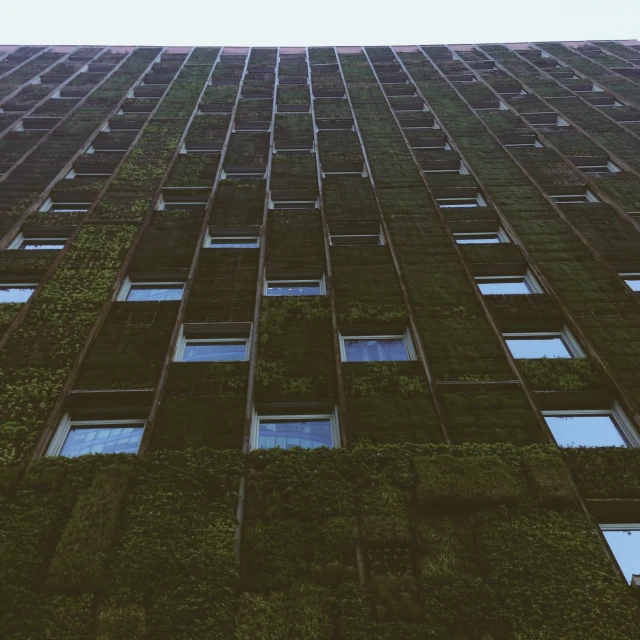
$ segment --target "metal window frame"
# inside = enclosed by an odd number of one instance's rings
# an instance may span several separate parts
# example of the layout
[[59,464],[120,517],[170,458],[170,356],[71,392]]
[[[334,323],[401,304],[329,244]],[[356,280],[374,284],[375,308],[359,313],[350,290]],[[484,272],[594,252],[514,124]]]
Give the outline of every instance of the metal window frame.
[[212,240],[220,239],[242,241],[249,241],[247,240],[255,241],[255,246],[241,248],[244,249],[252,249],[260,247],[260,234],[258,233],[254,235],[239,235],[235,236],[217,235],[211,236],[208,229],[204,236],[203,248],[210,249],[242,249],[237,247],[214,246],[210,245]]
[[[65,413],[44,456],[59,456],[62,449],[72,427],[79,425],[88,425],[88,427],[99,427],[100,425],[123,424],[133,424],[142,425],[144,436],[144,430],[146,427],[146,420],[142,419],[124,419],[102,420],[72,420],[69,414]],[[142,436],[140,442],[142,442]]]
[[559,338],[563,343],[570,355],[571,359],[583,358],[587,356],[569,329],[565,326],[561,330],[544,332],[539,331],[523,332],[504,332],[502,335],[505,340],[522,338],[533,339],[543,339],[549,337]]
[[[344,334],[339,332],[340,355],[342,363],[348,363],[345,344],[345,340],[375,340],[394,339],[403,340],[405,347],[408,361],[417,361],[417,356],[409,328],[407,327],[404,333],[400,334],[395,333],[391,334],[359,335]],[[388,360],[387,362],[400,362],[393,360]]]
[[132,281],[128,275],[124,280],[120,289],[115,298],[115,301],[124,302],[141,302],[139,301],[131,301],[127,300],[129,294],[133,285],[158,285],[159,289],[163,285],[183,285],[182,293],[184,294],[184,288],[186,284],[184,281],[149,281],[145,280],[139,281]]
[[[446,197],[436,198],[436,202],[440,208],[470,208],[488,206],[482,194],[478,191],[475,197]],[[460,204],[447,204],[454,201],[465,202]]]
[[625,282],[625,285],[629,287],[634,294],[638,292],[636,290],[632,289],[627,280],[640,281],[640,272],[622,272],[618,274]]
[[[380,226],[378,234],[372,233],[333,233],[329,232],[329,238],[330,246],[383,246],[386,244],[384,235],[381,227]],[[335,245],[333,242],[333,237],[338,238],[361,238],[365,237],[369,238],[378,238],[378,244],[365,245],[358,243],[354,243],[353,245],[347,244],[339,244]]]
[[[576,168],[586,173],[602,174],[615,173],[621,172],[621,169],[610,160],[609,159],[605,165],[597,164],[587,165],[581,165],[575,164]],[[605,169],[602,171],[598,171],[595,169],[601,169],[599,168]]]
[[[596,195],[588,189],[585,189],[583,193],[548,195],[554,204],[585,204],[591,202],[600,202]],[[584,198],[584,200],[567,201],[566,198]]]
[[[266,297],[279,297],[277,296],[269,296],[268,291],[268,285],[280,283],[311,283],[318,284],[320,289],[320,293],[312,295],[326,295],[326,285],[325,276],[324,274],[319,278],[293,278],[289,279],[283,278],[270,278],[264,277],[263,294]],[[298,296],[290,296],[294,298]]]
[[253,408],[250,436],[250,450],[259,449],[259,426],[262,421],[285,420],[330,420],[331,426],[332,448],[340,448],[340,431],[339,420],[335,406],[333,412],[325,414],[321,413],[313,414],[260,414]]
[[[474,276],[474,279],[477,285],[483,281],[488,281],[505,282],[522,280],[527,285],[530,290],[530,294],[540,294],[545,292],[529,270],[527,270],[523,275],[507,275],[485,276]],[[526,294],[486,294],[481,292],[482,295],[528,295]]]
[[[494,231],[474,231],[470,232],[464,231],[459,232],[457,231],[453,231],[453,236],[457,244],[465,244],[463,243],[458,243],[457,239],[466,237],[470,236],[493,235],[498,238],[498,243],[511,243],[510,238],[504,229],[500,226]],[[483,244],[481,243],[475,243],[478,244]]]
[[[187,344],[191,341],[203,343],[210,343],[215,344],[219,343],[240,342],[245,342],[245,355],[244,359],[234,361],[241,362],[250,360],[251,328],[248,335],[244,337],[215,337],[216,332],[213,327],[210,333],[213,337],[186,337],[184,334],[184,324],[180,330],[180,334],[176,344],[173,358],[173,362],[184,362],[183,358]],[[225,362],[234,362],[232,361],[222,361]],[[211,361],[214,362],[221,362],[219,361]]]
[[[48,197],[38,211],[41,212],[46,212],[53,211],[57,213],[87,213],[93,202],[54,202],[52,197]],[[71,208],[63,209],[59,209],[58,207],[64,206],[67,205]]]
[[[69,239],[68,237],[47,237],[25,236],[23,232],[19,232],[16,236],[11,243],[7,246],[7,250],[22,250],[21,246],[23,242],[36,241],[59,241],[59,245],[60,244],[66,245]],[[54,249],[59,251],[60,249]]]
[[[627,448],[635,448],[640,447],[640,436],[618,402],[614,400],[610,408],[604,409],[566,410],[541,410],[543,417],[598,416],[609,416],[614,426],[618,431],[621,437],[625,441]],[[550,431],[553,438],[553,433]]]

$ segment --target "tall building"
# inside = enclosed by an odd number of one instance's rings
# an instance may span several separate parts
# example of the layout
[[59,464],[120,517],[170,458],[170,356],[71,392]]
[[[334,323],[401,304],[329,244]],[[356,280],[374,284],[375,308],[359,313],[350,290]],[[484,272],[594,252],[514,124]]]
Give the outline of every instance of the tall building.
[[0,637],[12,640],[627,640],[640,638],[640,278],[640,41],[431,46],[306,48],[0,47]]

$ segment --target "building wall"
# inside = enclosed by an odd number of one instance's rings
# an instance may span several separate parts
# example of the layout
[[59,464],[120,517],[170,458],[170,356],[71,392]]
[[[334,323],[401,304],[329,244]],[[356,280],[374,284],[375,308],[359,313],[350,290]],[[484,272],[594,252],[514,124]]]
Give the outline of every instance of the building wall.
[[[31,283],[36,289],[25,303],[0,304],[0,427],[2,635],[8,638],[266,638],[628,639],[638,635],[638,606],[599,530],[598,523],[640,523],[638,470],[640,299],[620,274],[640,274],[640,42],[286,49],[24,47],[0,52],[0,283]],[[68,458],[46,455],[64,417],[135,417],[146,422],[138,457],[119,455]],[[311,415],[330,412],[338,425],[332,449],[250,451],[256,415]],[[558,448],[542,412],[612,410],[624,423],[628,447]],[[249,358],[241,362],[179,362],[174,359],[184,331],[249,328]],[[342,362],[339,336],[407,333],[416,358],[397,362]],[[514,359],[503,333],[569,331],[584,358]],[[133,303],[118,298],[127,281],[184,282],[181,300]],[[304,297],[264,296],[263,280],[320,278],[327,295]],[[477,278],[526,275],[537,293],[482,296]],[[257,248],[209,249],[205,238],[225,234],[260,236]],[[19,235],[67,238],[61,251],[14,250]],[[331,236],[377,229],[385,243],[338,246]],[[457,234],[499,229],[508,243],[457,244]],[[608,173],[588,171],[588,163],[612,165]],[[540,114],[555,114],[562,120],[539,123]]]

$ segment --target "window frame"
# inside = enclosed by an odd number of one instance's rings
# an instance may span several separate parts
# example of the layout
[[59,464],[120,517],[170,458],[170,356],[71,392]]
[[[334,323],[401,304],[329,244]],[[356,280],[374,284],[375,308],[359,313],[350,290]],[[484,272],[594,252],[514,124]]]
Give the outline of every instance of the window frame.
[[[60,453],[73,426],[80,425],[121,424],[142,424],[143,431],[136,454],[128,454],[131,455],[138,455],[146,428],[147,420],[130,418],[124,419],[115,419],[93,420],[89,419],[83,420],[73,420],[67,411],[63,417],[57,428],[55,433],[46,451],[45,456],[50,457],[60,457]],[[86,456],[92,454],[82,454]],[[102,455],[110,455],[108,454],[99,454]]]
[[[54,202],[52,197],[48,196],[44,202],[38,210],[40,212],[69,213],[88,213],[93,204],[94,200],[87,202]],[[68,208],[59,208],[65,206]]]
[[[232,249],[236,250],[249,249],[255,249],[260,248],[260,234],[253,235],[249,234],[228,235],[210,235],[209,229],[207,230],[203,244],[203,248],[208,249]],[[249,247],[236,247],[214,246],[211,245],[211,241],[220,239],[242,241],[255,240],[255,246]]]
[[[312,297],[316,295],[323,296],[327,294],[325,276],[324,274],[319,278],[272,278],[265,276],[263,286],[263,296],[268,297]],[[270,296],[268,293],[268,286],[273,283],[318,283],[320,290],[319,294],[314,294],[299,296]]]
[[632,293],[637,294],[635,293],[640,293],[640,290],[636,290],[632,288],[629,284],[628,280],[636,281],[640,281],[640,272],[622,272],[618,274],[623,280],[625,284],[629,289]]
[[[484,231],[452,231],[452,234],[457,244],[465,245],[466,244],[498,244],[511,243],[510,238],[501,225],[496,230]],[[494,235],[498,238],[498,243],[459,243],[457,238],[462,238],[469,236],[490,235],[490,234]]]
[[[544,293],[544,290],[534,277],[530,270],[527,270],[523,275],[509,275],[479,276],[474,276],[474,280],[480,291],[481,295],[531,295]],[[520,280],[522,279],[530,289],[530,294],[488,294],[481,291],[479,285],[482,281],[495,280],[501,280],[505,281],[516,280]]]
[[[467,197],[463,196],[453,197],[436,197],[436,203],[441,208],[471,208],[487,206],[487,203],[479,189],[475,197]],[[465,200],[465,203],[459,204],[446,204],[449,202],[461,202]],[[472,201],[476,203],[472,205]],[[467,200],[469,204],[466,203]]]
[[[550,409],[541,411],[543,417],[595,416],[609,416],[614,426],[619,433],[622,440],[625,441],[625,448],[636,448],[640,446],[640,436],[618,402],[614,400],[610,408],[606,409]],[[556,446],[561,447],[556,441],[550,426],[549,430]],[[566,448],[578,448],[584,445],[579,445],[576,447],[563,447]],[[597,447],[588,447],[591,448],[599,448]]]
[[[173,362],[192,364],[192,362],[185,362],[183,359],[186,347],[189,341],[193,341],[217,344],[221,343],[238,342],[245,341],[245,354],[244,359],[234,360],[220,360],[202,361],[205,362],[245,362],[250,359],[251,337],[251,329],[247,336],[223,337],[207,337],[207,333],[202,337],[187,337],[184,333],[184,324],[181,328],[179,337],[177,341],[173,356]],[[216,334],[215,329],[211,329],[211,334]]]
[[603,523],[599,522],[598,525],[605,543],[621,574],[629,586],[640,586],[640,573],[637,574],[633,573],[630,583],[628,582],[618,559],[604,534],[607,531],[616,531],[620,532],[629,531],[638,531],[640,534],[640,521],[628,522],[622,523],[618,522],[612,523]]
[[[567,327],[564,327],[558,331],[502,332],[505,343],[509,339],[528,338],[532,339],[550,337],[556,337],[560,339],[570,354],[570,359],[575,359],[587,357],[585,353],[576,339]],[[515,357],[508,346],[507,347],[515,360],[520,359]],[[544,357],[534,359],[543,359]]]
[[[585,189],[583,193],[561,194],[549,194],[548,196],[553,203],[558,205],[575,204],[584,204],[596,202],[600,202],[596,195],[589,189]],[[585,198],[585,200],[577,201],[564,201],[565,198]]]
[[[339,342],[341,362],[343,363],[356,362],[347,360],[345,340],[372,340],[399,339],[404,341],[407,357],[407,361],[417,361],[418,359],[409,327],[408,326],[403,334],[378,334],[368,335],[355,334],[343,334],[341,330],[339,333]],[[371,362],[406,362],[397,360],[377,360]]]
[[[277,414],[269,414],[259,413],[254,406],[252,417],[250,436],[250,450],[259,450],[259,428],[262,420],[304,420],[317,419],[330,420],[331,424],[332,449],[340,448],[340,427],[336,408],[330,413],[323,413],[301,414],[297,413],[289,414],[275,413]],[[275,450],[280,447],[274,447]]]
[[[133,302],[137,303],[142,302],[164,302],[162,301],[141,301],[127,300],[129,294],[133,285],[159,285],[159,289],[163,285],[176,285],[180,284],[183,286],[182,293],[184,296],[184,290],[186,286],[186,281],[156,281],[150,280],[133,281],[128,275],[124,280],[116,296],[115,301],[122,302]],[[182,295],[180,299],[182,301]]]
[[0,282],[0,290],[15,288],[16,289],[25,289],[29,288],[32,289],[31,293],[26,301],[20,302],[0,302],[0,305],[5,304],[25,304],[33,295],[39,283],[27,282],[23,283],[7,282]]
[[[383,246],[386,244],[384,234],[381,226],[379,226],[378,233],[333,233],[329,229],[329,240],[330,246]],[[379,243],[375,244],[360,243],[356,242],[352,244],[335,244],[333,241],[334,236],[336,238],[377,238]]]
[[[584,173],[589,174],[607,175],[605,174],[616,173],[621,172],[621,168],[619,167],[610,160],[607,160],[605,165],[598,164],[586,165],[575,164],[576,168]],[[606,169],[603,171],[597,171],[593,169],[599,169],[601,168]]]
[[19,232],[7,247],[7,250],[28,250],[21,247],[24,242],[39,241],[58,241],[58,244],[64,245],[59,249],[38,249],[42,250],[61,251],[66,245],[69,240],[69,237],[49,237],[29,236],[25,236],[23,232]]

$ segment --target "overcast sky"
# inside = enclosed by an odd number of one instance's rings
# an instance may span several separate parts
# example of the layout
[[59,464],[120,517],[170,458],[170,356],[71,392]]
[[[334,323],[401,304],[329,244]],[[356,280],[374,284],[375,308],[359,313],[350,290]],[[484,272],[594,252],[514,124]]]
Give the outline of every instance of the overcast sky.
[[62,0],[56,3],[49,0],[4,0],[0,25],[0,44],[223,45],[298,45],[413,44],[507,42],[548,40],[633,39],[640,37],[640,0],[430,0],[383,1],[379,0],[323,0],[314,2],[286,0],[158,0],[152,3],[139,0]]

